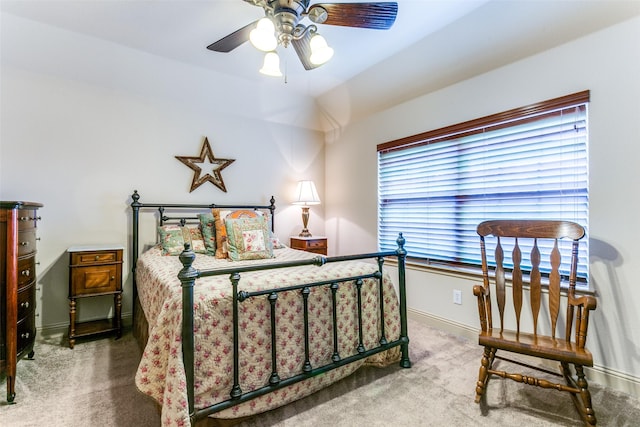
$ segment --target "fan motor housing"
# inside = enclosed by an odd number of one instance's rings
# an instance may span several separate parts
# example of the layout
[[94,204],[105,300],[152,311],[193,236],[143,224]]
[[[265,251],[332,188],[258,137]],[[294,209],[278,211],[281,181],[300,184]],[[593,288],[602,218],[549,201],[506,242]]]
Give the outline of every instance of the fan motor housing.
[[274,0],[269,3],[278,33],[279,43],[286,47],[287,47],[292,40],[294,31],[303,14],[308,6],[310,0],[295,1],[297,0]]

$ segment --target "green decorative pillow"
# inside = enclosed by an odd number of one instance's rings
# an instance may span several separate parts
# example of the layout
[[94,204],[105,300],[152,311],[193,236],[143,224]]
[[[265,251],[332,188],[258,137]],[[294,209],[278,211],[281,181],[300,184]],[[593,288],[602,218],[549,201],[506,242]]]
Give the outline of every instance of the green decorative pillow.
[[193,227],[184,227],[177,225],[166,225],[158,227],[158,231],[163,255],[178,255],[183,251],[185,243],[190,243],[192,250],[197,253],[206,253],[206,250],[203,238],[199,228]]
[[273,248],[268,225],[267,220],[265,216],[259,216],[255,218],[227,218],[225,222],[227,234],[228,255],[230,259],[236,261],[243,260],[273,258]]
[[199,214],[198,216],[200,223],[200,227],[204,241],[205,248],[208,255],[215,255],[216,249],[216,245],[215,224],[214,217],[212,213],[205,214]]
[[257,211],[247,210],[221,210],[217,208],[212,208],[212,215],[214,218],[214,223],[216,244],[215,257],[220,259],[224,259],[228,258],[228,249],[226,223],[225,222],[227,218],[231,219],[244,218],[254,218],[260,215]]

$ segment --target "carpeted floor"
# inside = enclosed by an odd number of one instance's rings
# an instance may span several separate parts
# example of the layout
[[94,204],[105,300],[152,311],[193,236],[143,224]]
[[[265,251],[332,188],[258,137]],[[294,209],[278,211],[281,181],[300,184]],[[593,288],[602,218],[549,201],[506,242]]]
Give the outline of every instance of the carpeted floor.
[[[582,426],[567,393],[525,386],[497,378],[490,380],[486,401],[478,405],[474,403],[474,388],[482,349],[474,342],[454,336],[411,320],[409,325],[411,369],[401,369],[396,365],[385,368],[366,367],[338,383],[307,398],[240,423],[242,427],[263,426],[301,427],[308,426],[372,427],[380,426]],[[118,340],[107,338],[91,341],[78,342],[72,351],[62,336],[36,341],[36,360],[23,360],[18,365],[16,404],[8,405],[3,398],[0,404],[0,426],[101,426],[160,426],[160,417],[155,404],[136,390],[133,380],[140,352],[130,332]],[[592,398],[600,426],[640,426],[640,399],[591,383]]]

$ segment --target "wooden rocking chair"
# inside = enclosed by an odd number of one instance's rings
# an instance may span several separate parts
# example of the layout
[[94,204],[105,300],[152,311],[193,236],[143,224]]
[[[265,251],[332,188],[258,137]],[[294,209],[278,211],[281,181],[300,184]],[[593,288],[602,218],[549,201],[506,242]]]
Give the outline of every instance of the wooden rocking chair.
[[[480,402],[491,374],[522,383],[570,393],[574,404],[586,425],[596,425],[596,418],[583,368],[593,366],[592,354],[585,348],[590,310],[596,309],[596,299],[592,296],[575,296],[575,287],[577,274],[578,242],[584,235],[584,230],[580,225],[565,221],[519,220],[497,220],[482,222],[477,228],[480,238],[483,278],[483,286],[474,286],[473,291],[477,298],[481,329],[478,344],[484,346],[476,389],[476,403]],[[485,245],[485,237],[491,235],[496,237],[495,258],[495,302],[498,310],[500,325],[494,329],[490,284]],[[566,383],[558,383],[524,374],[507,372],[494,369],[494,359],[504,360],[551,374],[564,377]],[[529,299],[532,316],[532,326],[525,330],[529,322],[520,320],[523,302],[523,278],[521,248],[530,248]],[[560,362],[560,373],[495,355],[499,350]],[[558,243],[562,239],[573,240],[569,276],[569,286],[565,293],[560,286],[561,279],[560,268],[561,260]],[[515,319],[511,322],[515,328],[507,329],[505,323],[506,288],[505,267],[512,265],[512,297]],[[541,268],[541,259],[549,259],[550,266],[547,304],[542,303]],[[562,330],[562,319],[559,314],[561,304],[566,304],[564,336],[556,336],[556,329]],[[550,321],[550,334],[542,335],[538,330],[538,325],[545,321]],[[576,377],[569,371],[572,363],[575,368]],[[511,256],[504,254],[512,247]],[[541,255],[541,251],[546,252],[547,247],[550,253]],[[571,333],[575,326],[575,334]],[[542,316],[539,324],[541,310]]]

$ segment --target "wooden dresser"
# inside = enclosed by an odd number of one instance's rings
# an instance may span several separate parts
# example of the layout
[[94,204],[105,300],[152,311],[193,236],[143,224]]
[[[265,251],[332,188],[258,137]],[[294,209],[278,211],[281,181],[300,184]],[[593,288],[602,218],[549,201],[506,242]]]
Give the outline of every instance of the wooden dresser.
[[37,210],[44,205],[38,203],[15,201],[0,201],[0,371],[5,373],[7,380],[7,402],[13,402],[15,398],[16,363],[25,356],[32,359],[36,332],[35,322],[36,282],[35,258],[36,252],[36,229],[38,219]]

